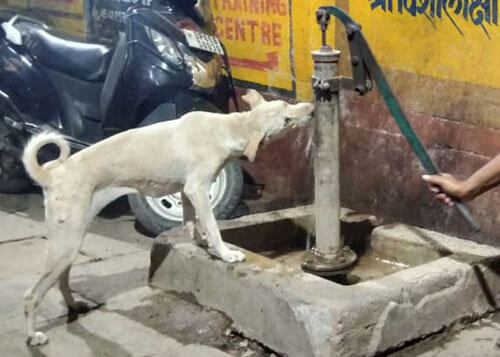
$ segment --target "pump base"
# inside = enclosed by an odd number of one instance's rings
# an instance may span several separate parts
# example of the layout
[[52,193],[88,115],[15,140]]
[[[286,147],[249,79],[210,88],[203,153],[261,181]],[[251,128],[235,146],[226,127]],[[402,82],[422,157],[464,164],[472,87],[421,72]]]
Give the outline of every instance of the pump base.
[[357,256],[355,252],[347,246],[344,246],[337,254],[326,254],[313,248],[307,251],[302,258],[302,269],[306,272],[322,276],[329,276],[346,274],[348,270],[357,260]]

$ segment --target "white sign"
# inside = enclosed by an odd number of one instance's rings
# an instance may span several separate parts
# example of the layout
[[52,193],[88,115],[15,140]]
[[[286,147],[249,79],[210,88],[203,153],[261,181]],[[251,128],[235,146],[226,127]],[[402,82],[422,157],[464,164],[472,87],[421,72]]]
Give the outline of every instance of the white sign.
[[203,33],[195,31],[184,29],[184,33],[186,37],[187,42],[189,46],[195,48],[222,55],[224,55],[223,49],[217,37],[213,36]]

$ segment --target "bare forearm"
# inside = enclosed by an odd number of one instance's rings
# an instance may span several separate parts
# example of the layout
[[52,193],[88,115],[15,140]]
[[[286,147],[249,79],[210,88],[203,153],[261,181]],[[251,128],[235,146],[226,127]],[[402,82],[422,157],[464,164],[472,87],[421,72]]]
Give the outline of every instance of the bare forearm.
[[464,182],[467,188],[468,195],[474,197],[484,192],[500,183],[500,154],[499,154],[485,165],[481,168],[472,175]]

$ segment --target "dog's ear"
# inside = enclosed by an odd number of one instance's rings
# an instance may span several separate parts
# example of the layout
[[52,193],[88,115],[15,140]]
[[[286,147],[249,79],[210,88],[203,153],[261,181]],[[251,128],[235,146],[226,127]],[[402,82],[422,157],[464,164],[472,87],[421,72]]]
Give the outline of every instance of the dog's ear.
[[251,109],[253,109],[264,102],[265,102],[265,100],[260,94],[260,93],[253,89],[249,89],[246,94],[241,97],[243,101],[249,104]]
[[254,131],[252,134],[246,147],[243,154],[250,162],[254,161],[260,144],[263,139],[264,139],[265,135],[263,132],[258,131]]

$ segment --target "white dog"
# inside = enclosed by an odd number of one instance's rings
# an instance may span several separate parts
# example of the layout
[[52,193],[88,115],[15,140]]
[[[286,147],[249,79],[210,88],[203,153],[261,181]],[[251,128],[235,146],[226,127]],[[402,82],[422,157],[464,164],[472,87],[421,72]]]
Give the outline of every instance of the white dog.
[[[259,93],[251,89],[242,98],[252,109],[246,113],[219,114],[204,112],[190,112],[179,119],[123,132],[93,145],[71,156],[69,145],[63,137],[54,133],[43,133],[32,138],[25,148],[23,161],[28,173],[44,189],[45,219],[48,230],[48,243],[46,261],[43,273],[38,280],[25,294],[25,311],[27,326],[27,343],[31,345],[43,344],[48,340],[42,332],[35,332],[35,310],[46,293],[57,281],[67,306],[74,309],[80,306],[72,297],[69,287],[69,272],[82,244],[89,225],[97,213],[110,202],[123,195],[139,192],[149,196],[162,196],[181,191],[184,214],[184,224],[189,224],[194,239],[195,221],[199,220],[200,228],[212,253],[227,262],[239,262],[246,258],[242,252],[229,249],[222,240],[208,197],[208,190],[213,180],[229,159],[245,156],[252,161],[255,157],[259,144],[282,133],[287,129],[305,124],[312,117],[313,105],[308,103],[292,105],[282,101],[265,101]],[[46,144],[56,144],[60,150],[60,158],[40,166],[37,160],[37,152]]]

